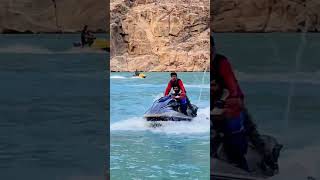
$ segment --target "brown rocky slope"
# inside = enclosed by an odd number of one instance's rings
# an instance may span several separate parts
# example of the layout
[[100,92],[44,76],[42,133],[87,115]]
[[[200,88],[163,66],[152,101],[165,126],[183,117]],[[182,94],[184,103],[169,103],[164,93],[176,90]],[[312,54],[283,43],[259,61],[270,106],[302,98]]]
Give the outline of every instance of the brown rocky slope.
[[292,32],[307,31],[320,32],[320,0],[241,0],[212,0],[210,5],[211,7],[211,27],[216,32],[275,32],[273,31],[282,32]]
[[137,69],[143,71],[209,71],[209,0],[163,0],[159,1],[153,0],[138,0],[134,1],[118,0],[111,0],[111,22],[110,26],[111,38],[111,71],[133,71]]
[[[106,32],[109,21],[108,2],[101,0],[97,1],[87,0],[56,0],[56,13],[55,12],[54,4],[52,0],[2,0],[0,4],[0,32],[26,32],[26,31],[35,33],[42,32],[55,32],[59,31],[68,32],[76,32],[81,30],[84,24],[88,24],[91,31],[97,31]],[[56,18],[55,14],[57,14],[58,29],[56,25]]]

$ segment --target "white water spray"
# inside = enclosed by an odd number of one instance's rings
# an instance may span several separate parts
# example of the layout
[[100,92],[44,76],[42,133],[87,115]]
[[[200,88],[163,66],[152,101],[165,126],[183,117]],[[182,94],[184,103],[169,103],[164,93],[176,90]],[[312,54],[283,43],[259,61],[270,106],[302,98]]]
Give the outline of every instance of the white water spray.
[[205,84],[204,85],[205,77],[206,72],[207,74],[207,69],[205,69],[205,71],[203,73],[201,84],[200,92],[197,104],[199,104],[201,99],[203,87]]
[[[298,48],[295,58],[295,67],[294,72],[295,76],[296,78],[299,72],[301,61],[302,54],[303,54],[306,43],[306,35],[308,24],[307,17],[306,19],[306,23],[303,30],[302,31],[301,38],[301,42]],[[290,84],[287,101],[287,105],[285,113],[285,121],[288,128],[290,124],[289,121],[291,109],[292,100],[295,90],[295,78],[292,78],[290,82]]]

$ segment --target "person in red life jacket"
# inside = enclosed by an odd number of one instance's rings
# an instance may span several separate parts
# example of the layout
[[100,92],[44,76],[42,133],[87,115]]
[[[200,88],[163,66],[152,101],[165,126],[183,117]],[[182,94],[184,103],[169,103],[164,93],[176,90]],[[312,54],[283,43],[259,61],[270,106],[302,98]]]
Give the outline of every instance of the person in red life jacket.
[[[266,148],[264,142],[261,137],[257,130],[257,128],[244,104],[244,95],[235,76],[230,63],[228,59],[224,56],[216,53],[213,35],[211,33],[210,39],[211,43],[210,50],[210,54],[211,58],[210,65],[211,68],[210,75],[213,79],[218,81],[221,85],[223,89],[227,89],[229,92],[229,97],[225,100],[217,103],[224,108],[223,115],[225,119],[233,119],[242,116],[243,118],[243,125],[245,129],[246,134],[249,138],[252,143],[257,149],[264,158],[264,163],[273,168],[278,168],[271,166],[276,166],[272,155]],[[216,105],[214,101],[215,95],[216,95],[213,89],[211,87],[211,104],[213,105],[211,109],[215,109]]]
[[[170,76],[171,78],[165,90],[164,96],[168,96],[171,91],[172,88],[176,86],[178,87],[181,92],[182,95],[183,93],[186,97],[187,108],[189,107],[194,116],[196,115],[196,112],[193,106],[192,105],[190,100],[186,94],[186,91],[183,83],[181,79],[179,79],[176,72],[172,72],[171,74],[170,72]],[[188,114],[186,113],[185,113],[186,115]]]
[[173,86],[178,86],[182,92],[182,93],[186,94],[186,91],[183,83],[181,79],[178,79],[177,74],[178,73],[172,72],[170,75],[171,79],[168,84],[165,90],[164,96],[168,96]]
[[187,94],[183,92],[178,85],[173,85],[173,93],[171,95],[172,98],[177,100],[180,104],[180,110],[183,114],[188,115],[187,113],[188,103],[188,99],[186,95]]
[[[221,80],[211,78],[211,88],[214,96],[212,97],[213,107],[211,113],[213,129],[216,134],[214,134],[211,149],[213,157],[217,157],[217,152],[219,147],[222,142],[224,143],[225,151],[229,161],[235,164],[240,168],[241,168],[249,172],[249,168],[245,156],[247,152],[248,144],[243,123],[244,123],[244,113],[240,111],[239,115],[233,114],[230,116],[225,116],[230,113],[226,107],[224,102],[230,98],[230,93],[228,89],[224,89]],[[223,133],[223,137],[219,135]]]
[[[224,102],[225,104],[225,115],[229,118],[231,118],[239,116],[241,112],[244,108],[244,95],[233,72],[231,65],[226,57],[215,52],[215,47],[214,43],[213,36],[210,36],[211,44],[211,52],[210,56],[211,60],[210,61],[211,65],[210,76],[213,77],[220,82],[224,89],[226,89],[229,91],[229,95],[228,99]],[[214,93],[210,93],[213,94],[214,96]]]

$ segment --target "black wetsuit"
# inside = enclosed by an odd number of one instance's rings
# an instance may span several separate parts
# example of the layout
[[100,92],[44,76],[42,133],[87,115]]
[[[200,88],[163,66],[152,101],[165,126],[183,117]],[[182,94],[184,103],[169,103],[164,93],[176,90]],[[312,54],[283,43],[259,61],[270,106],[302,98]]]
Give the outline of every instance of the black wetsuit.
[[82,47],[85,47],[83,46],[87,44],[86,36],[87,34],[87,30],[82,30],[81,35],[81,43]]

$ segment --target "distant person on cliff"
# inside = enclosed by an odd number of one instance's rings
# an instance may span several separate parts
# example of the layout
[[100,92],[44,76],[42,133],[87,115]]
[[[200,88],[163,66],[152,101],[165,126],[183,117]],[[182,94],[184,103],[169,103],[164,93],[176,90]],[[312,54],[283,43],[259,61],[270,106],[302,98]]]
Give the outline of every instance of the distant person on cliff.
[[[227,58],[227,57],[216,53],[213,35],[211,34],[210,38],[211,44],[210,48],[211,66],[210,74],[211,78],[217,80],[221,85],[223,89],[227,89],[229,92],[229,97],[225,101],[219,102],[220,106],[224,106],[224,114],[225,118],[230,119],[234,119],[232,118],[238,117],[242,114],[244,118],[243,126],[244,126],[246,133],[250,140],[264,158],[264,163],[269,164],[271,167],[274,162],[273,156],[266,149],[265,144],[257,130],[256,126],[248,112],[244,104],[244,95],[233,72],[231,65]],[[211,86],[211,110],[215,109],[215,105],[213,101],[215,94]],[[211,120],[215,121],[214,119]]]
[[86,44],[87,45],[90,47],[93,43],[96,38],[95,37],[88,29],[88,27],[89,26],[85,25],[82,30],[81,33],[81,45],[83,48]]

